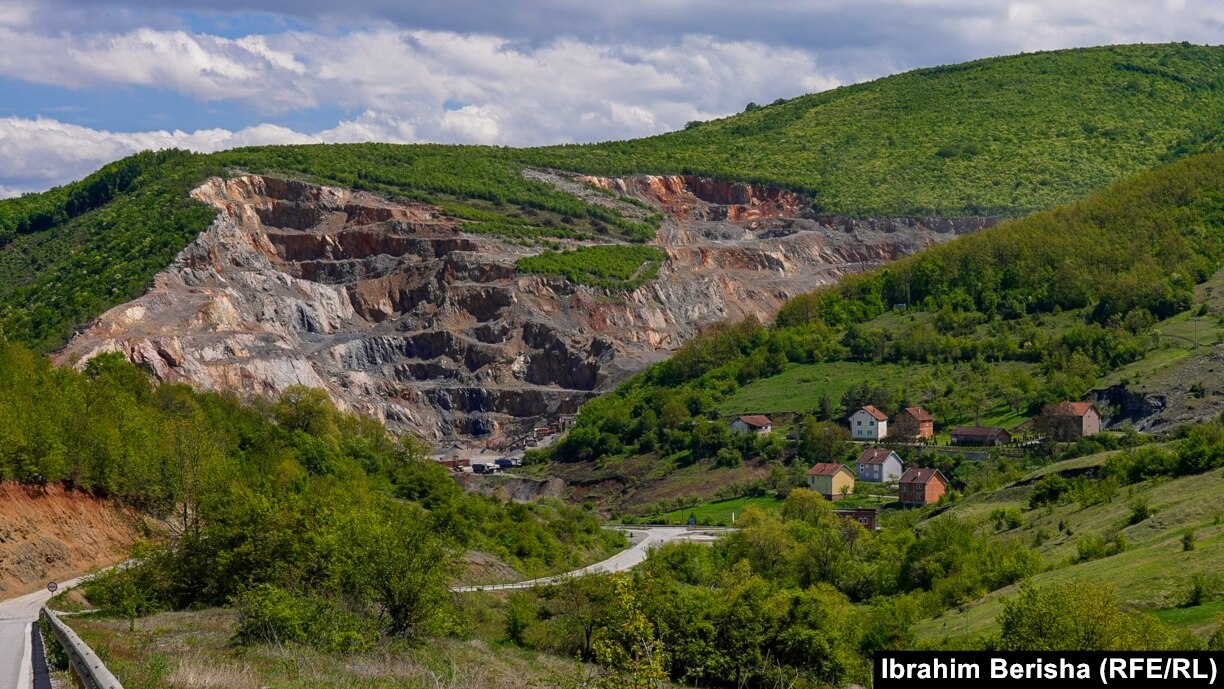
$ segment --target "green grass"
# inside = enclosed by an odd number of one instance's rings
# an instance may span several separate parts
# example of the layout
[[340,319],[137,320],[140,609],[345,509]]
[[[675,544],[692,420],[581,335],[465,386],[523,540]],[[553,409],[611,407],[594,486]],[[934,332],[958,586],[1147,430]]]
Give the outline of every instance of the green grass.
[[516,263],[516,267],[523,272],[564,277],[572,283],[603,287],[619,290],[630,290],[652,281],[657,275],[659,267],[667,257],[667,253],[652,247],[629,245],[596,245],[562,252],[546,251],[539,255],[521,258]]
[[[1085,508],[1075,503],[1025,512],[1025,525],[1001,535],[1031,541],[1041,529],[1053,535],[1038,547],[1052,569],[1033,578],[1034,585],[1091,580],[1116,586],[1121,601],[1130,608],[1151,611],[1166,610],[1184,604],[1194,573],[1213,575],[1224,570],[1224,511],[1218,506],[1218,497],[1224,489],[1224,472],[1217,470],[1208,473],[1169,480],[1153,480],[1124,489],[1110,502]],[[1004,597],[1014,594],[1017,587],[1009,587],[940,617],[921,622],[916,630],[920,640],[965,639],[994,631]],[[1065,564],[1075,555],[1077,539],[1088,533],[1102,534],[1116,531],[1126,538],[1129,547],[1120,554],[1069,566]],[[1004,489],[972,504],[968,500],[949,511],[965,518],[984,518],[991,508],[1014,507],[1026,510],[1030,486]],[[1145,498],[1156,513],[1139,524],[1129,525],[1131,493]],[[1181,536],[1188,527],[1196,530],[1197,546],[1193,551],[1182,551]],[[1058,523],[1065,522],[1072,534],[1058,531]]]
[[136,632],[129,632],[126,620],[92,616],[72,618],[68,623],[97,653],[127,689],[191,689],[199,687],[224,687],[228,689],[327,689],[338,687],[357,689],[435,689],[439,687],[485,687],[492,689],[544,686],[561,677],[577,677],[584,667],[572,659],[517,648],[494,640],[493,625],[467,639],[439,638],[426,640],[419,647],[384,641],[371,650],[348,655],[327,653],[295,644],[258,644],[245,649],[229,643],[237,627],[237,613],[227,609],[206,609],[196,611],[159,614],[137,620]]
[[921,367],[859,362],[836,361],[811,364],[788,364],[780,374],[754,382],[739,389],[720,404],[719,411],[724,415],[751,413],[771,414],[782,413],[803,413],[816,409],[821,395],[827,393],[836,401],[852,386],[864,380],[895,380]]
[[[761,379],[740,388],[721,402],[718,408],[720,415],[727,416],[747,413],[774,414],[799,414],[817,410],[822,395],[828,394],[836,404],[849,388],[860,383],[899,385],[904,389],[923,376],[941,377],[941,369],[935,365],[861,362],[851,361],[833,361],[810,364],[789,364],[777,375]],[[1011,428],[1029,418],[998,402],[982,414],[979,421],[984,425],[996,425]],[[977,420],[962,413],[937,419],[937,424],[956,422],[972,422]],[[1015,362],[1003,362],[992,366],[999,371],[1015,368],[1031,370],[1031,365]]]
[[746,497],[726,500],[720,500],[697,505],[693,507],[673,511],[662,515],[661,521],[670,524],[686,524],[690,516],[695,516],[698,524],[705,525],[717,525],[728,526],[733,524],[732,515],[740,516],[748,506],[754,506],[764,510],[773,511],[780,511],[784,501],[775,497]]
[[1178,607],[1152,611],[1155,616],[1163,622],[1205,636],[1216,628],[1224,617],[1224,600],[1188,607]]
[[798,98],[662,136],[597,145],[557,147],[526,152],[528,159],[556,167],[614,174],[637,172],[682,172],[790,187],[811,193],[822,211],[860,215],[1016,215],[1062,203],[1189,151],[1215,146],[1224,99],[1220,86],[1224,49],[1183,45],[1113,46],[1029,54],[920,70]]

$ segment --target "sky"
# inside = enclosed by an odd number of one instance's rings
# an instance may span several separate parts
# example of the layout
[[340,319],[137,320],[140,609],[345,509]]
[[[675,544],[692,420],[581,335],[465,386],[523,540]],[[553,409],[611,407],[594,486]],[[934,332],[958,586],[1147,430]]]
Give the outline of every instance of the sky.
[[0,0],[0,197],[38,191],[84,176],[104,163],[144,149],[178,147],[207,152],[244,145],[358,141],[472,143],[520,146],[633,138],[678,129],[686,123],[736,113],[749,102],[768,102],[921,67],[1022,52],[1117,43],[1188,41],[1200,44],[1224,44],[1224,4],[1216,0],[690,0],[572,0],[447,0]]

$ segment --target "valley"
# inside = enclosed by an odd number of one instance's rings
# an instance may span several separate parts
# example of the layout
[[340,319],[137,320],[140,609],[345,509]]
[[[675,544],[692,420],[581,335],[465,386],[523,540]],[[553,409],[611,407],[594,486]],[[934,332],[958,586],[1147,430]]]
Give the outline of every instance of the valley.
[[[919,70],[761,106],[645,139],[531,148],[345,143],[137,153],[65,186],[0,202],[0,593],[10,595],[131,557],[134,565],[101,573],[53,605],[98,609],[71,621],[131,688],[389,686],[859,686],[870,682],[872,653],[887,649],[1211,649],[1223,648],[1220,513],[1214,506],[1224,468],[1224,136],[1224,49],[1169,43],[1040,52]],[[666,536],[633,545],[623,527],[662,521]],[[705,539],[679,524],[734,526]]]

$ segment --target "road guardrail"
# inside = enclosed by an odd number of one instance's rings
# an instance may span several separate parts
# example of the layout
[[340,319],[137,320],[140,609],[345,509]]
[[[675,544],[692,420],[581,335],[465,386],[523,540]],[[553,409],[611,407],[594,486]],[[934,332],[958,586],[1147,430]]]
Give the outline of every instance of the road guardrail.
[[48,620],[54,634],[68,656],[71,671],[86,689],[124,689],[118,679],[107,669],[105,665],[92,649],[69,627],[58,619],[58,615],[44,606],[40,611],[40,615]]

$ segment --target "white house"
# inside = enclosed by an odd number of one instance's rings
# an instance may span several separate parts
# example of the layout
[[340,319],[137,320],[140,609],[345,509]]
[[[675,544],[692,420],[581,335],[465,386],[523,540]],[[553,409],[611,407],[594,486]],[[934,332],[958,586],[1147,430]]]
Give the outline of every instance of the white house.
[[850,416],[849,422],[853,440],[880,441],[887,436],[888,416],[872,405],[866,405]]
[[904,466],[900,458],[894,451],[883,448],[873,448],[865,450],[857,459],[856,472],[859,480],[871,482],[897,482],[904,472]]
[[761,415],[743,415],[735,419],[730,426],[733,433],[756,433],[762,435],[766,435],[770,433],[772,429],[772,425],[771,421],[768,417]]

